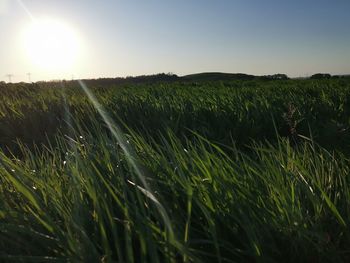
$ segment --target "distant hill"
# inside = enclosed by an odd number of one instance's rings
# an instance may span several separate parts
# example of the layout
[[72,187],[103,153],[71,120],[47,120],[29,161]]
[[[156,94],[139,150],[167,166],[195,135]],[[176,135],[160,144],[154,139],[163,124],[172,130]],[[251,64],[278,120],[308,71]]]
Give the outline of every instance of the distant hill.
[[[290,78],[285,74],[281,74],[265,75],[259,76],[241,73],[234,73],[212,72],[206,72],[200,73],[192,74],[181,76],[171,73],[162,73],[150,75],[146,75],[125,77],[108,78],[88,79],[83,79],[85,83],[91,86],[104,86],[130,84],[149,84],[163,82],[189,82],[222,81],[232,81],[239,80],[243,81],[256,80],[268,81],[273,80],[286,80]],[[350,75],[331,75],[327,73],[318,73],[308,77],[298,78],[294,79],[313,79],[346,78],[350,78]],[[49,86],[53,83],[61,82],[62,80],[54,80],[50,81],[41,81],[35,82],[44,86]],[[73,85],[77,84],[75,80],[63,80],[63,83],[67,86]],[[6,83],[0,80],[0,85],[5,85]]]
[[207,72],[205,73],[201,73],[186,75],[181,77],[182,80],[199,81],[216,81],[220,80],[224,81],[237,80],[251,80],[257,78],[255,77],[257,76],[240,73],[231,73],[211,72]]
[[[204,72],[206,73],[189,74],[191,75],[180,76],[170,73],[163,73],[151,75],[146,75],[130,77],[120,78],[122,77],[112,78],[86,79],[84,80],[87,85],[94,86],[104,86],[126,84],[137,84],[167,82],[174,82],[178,81],[185,82],[225,81],[244,80],[252,80],[256,79],[263,80],[268,80],[289,79],[285,74],[280,74],[261,76],[257,76],[241,73],[232,73],[210,72]],[[73,82],[71,81],[65,81],[66,84]]]
[[198,81],[219,81],[246,80],[252,80],[256,79],[263,80],[284,80],[289,79],[287,75],[283,74],[266,75],[262,76],[257,76],[248,74],[240,73],[232,73],[210,72],[205,72],[207,73],[202,73],[187,75],[186,75],[180,78],[183,80]]

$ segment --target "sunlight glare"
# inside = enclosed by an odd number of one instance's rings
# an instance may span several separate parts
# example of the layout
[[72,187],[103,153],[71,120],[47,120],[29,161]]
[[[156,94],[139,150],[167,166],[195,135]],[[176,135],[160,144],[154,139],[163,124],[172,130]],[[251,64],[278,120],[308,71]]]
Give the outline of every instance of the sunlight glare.
[[58,73],[65,71],[71,71],[76,65],[80,47],[78,36],[70,26],[57,20],[49,19],[36,19],[28,26],[24,32],[24,41],[25,51],[31,64],[32,64],[42,70],[51,71]]

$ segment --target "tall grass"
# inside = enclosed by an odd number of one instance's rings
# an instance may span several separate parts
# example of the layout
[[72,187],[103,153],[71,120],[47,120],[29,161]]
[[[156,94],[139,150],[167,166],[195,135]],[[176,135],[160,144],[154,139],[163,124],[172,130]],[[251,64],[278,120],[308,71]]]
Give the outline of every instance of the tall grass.
[[[0,123],[0,262],[235,262],[239,261],[258,262],[345,262],[350,260],[350,242],[349,229],[350,207],[348,143],[349,137],[349,102],[350,86],[348,80],[314,81],[293,81],[282,82],[180,83],[118,87],[93,88],[94,97],[98,102],[94,106],[82,90],[57,84],[54,88],[31,85],[6,86],[1,89]],[[114,120],[124,124],[124,131],[112,129]],[[310,129],[315,137],[307,139]]]
[[[198,135],[195,140],[183,142],[170,132],[159,141],[133,133],[129,134],[129,144],[137,154],[137,161],[152,192],[146,190],[128,161],[118,142],[100,127],[98,131],[85,132],[77,129],[72,137],[57,136],[56,147],[50,147],[36,152],[23,147],[21,160],[1,154],[0,217],[0,255],[3,261],[24,262],[214,262],[259,261],[287,262],[306,261],[341,262],[349,259],[349,176],[349,160],[340,154],[333,154],[306,140],[295,148],[285,139],[280,139],[276,146],[266,143],[257,143],[252,147],[249,156],[232,147],[221,148]],[[156,202],[165,207],[169,222],[163,220]]]
[[[90,87],[101,104],[105,107],[112,118],[119,118],[131,128],[140,132],[157,137],[159,133],[171,128],[178,137],[190,137],[189,129],[199,133],[212,141],[228,144],[234,139],[239,147],[250,143],[251,139],[275,141],[276,127],[280,136],[290,136],[291,128],[295,123],[295,132],[309,137],[309,130],[312,130],[314,140],[328,149],[340,148],[344,151],[348,151],[347,146],[350,141],[349,117],[350,111],[350,78],[318,81],[311,80],[223,82],[212,82],[194,83],[188,82],[130,85],[103,87]],[[13,142],[18,138],[28,144],[45,142],[47,136],[52,136],[59,130],[64,130],[67,105],[74,118],[78,118],[88,126],[92,114],[98,115],[91,110],[92,106],[88,98],[77,84],[54,83],[50,84],[22,84],[0,87],[0,147],[16,148]],[[271,120],[275,121],[275,128]]]

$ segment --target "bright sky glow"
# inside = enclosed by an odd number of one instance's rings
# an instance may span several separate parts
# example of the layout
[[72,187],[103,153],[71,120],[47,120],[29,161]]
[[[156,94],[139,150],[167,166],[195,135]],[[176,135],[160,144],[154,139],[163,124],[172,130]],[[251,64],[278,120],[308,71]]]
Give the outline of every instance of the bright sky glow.
[[65,72],[74,72],[74,66],[79,66],[76,64],[80,49],[78,37],[71,27],[59,21],[48,18],[43,19],[34,19],[23,32],[23,43],[25,51],[29,61],[32,65],[40,70],[46,71]]
[[350,0],[295,0],[291,1],[271,0],[103,0],[0,0],[0,80],[8,81],[7,74],[13,74],[13,81],[27,81],[29,71],[33,81],[59,79],[87,78],[111,77],[173,72],[182,75],[200,72],[239,72],[259,75],[279,73],[285,73],[292,77],[305,76],[320,72],[327,72],[333,74],[350,74]]

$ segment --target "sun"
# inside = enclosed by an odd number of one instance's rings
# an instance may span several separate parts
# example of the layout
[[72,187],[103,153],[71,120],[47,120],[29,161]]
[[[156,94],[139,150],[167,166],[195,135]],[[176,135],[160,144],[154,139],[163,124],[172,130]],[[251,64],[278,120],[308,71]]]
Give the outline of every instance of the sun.
[[76,65],[81,48],[78,36],[72,27],[58,20],[47,18],[35,19],[24,31],[23,36],[23,41],[25,52],[30,63],[34,66],[42,70],[55,72],[56,74],[73,70]]

